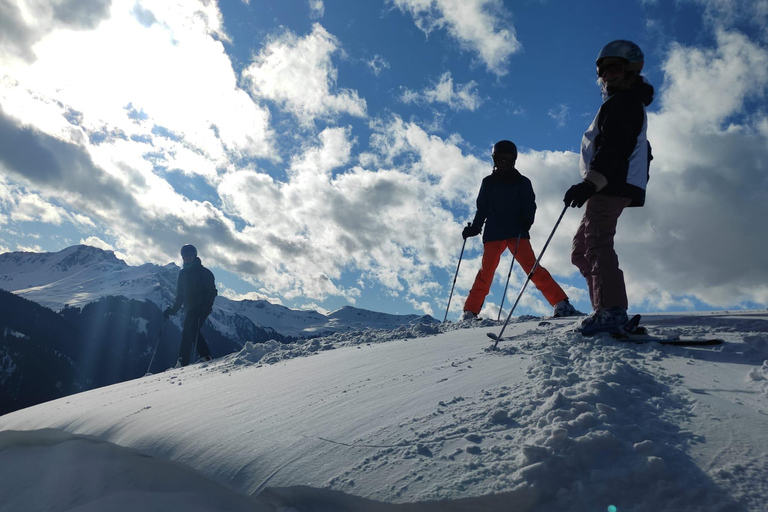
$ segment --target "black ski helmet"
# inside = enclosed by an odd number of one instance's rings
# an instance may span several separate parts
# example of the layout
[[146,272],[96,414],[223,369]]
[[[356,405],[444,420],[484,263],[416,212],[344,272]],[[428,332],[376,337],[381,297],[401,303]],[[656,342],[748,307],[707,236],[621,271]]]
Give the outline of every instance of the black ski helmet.
[[193,245],[189,244],[185,244],[181,249],[181,255],[183,259],[186,256],[191,256],[196,257],[197,255],[197,250]]
[[494,145],[492,152],[492,156],[495,164],[495,158],[498,153],[505,153],[513,155],[513,162],[517,160],[518,153],[516,145],[512,142],[508,140],[501,140]]
[[602,60],[611,57],[620,58],[628,62],[625,68],[628,71],[635,71],[639,72],[643,68],[644,62],[644,54],[638,45],[628,40],[615,40],[605,45],[600,51],[596,60],[596,66],[600,66]]

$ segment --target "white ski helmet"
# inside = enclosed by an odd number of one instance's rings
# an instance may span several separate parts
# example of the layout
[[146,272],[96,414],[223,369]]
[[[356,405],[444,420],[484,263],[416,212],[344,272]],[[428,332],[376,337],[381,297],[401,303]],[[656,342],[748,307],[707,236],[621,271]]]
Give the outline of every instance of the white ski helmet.
[[628,62],[625,68],[628,71],[635,71],[639,72],[643,68],[644,62],[644,55],[639,46],[632,42],[627,40],[615,40],[605,45],[601,50],[596,60],[596,65],[599,67],[602,60],[609,57],[620,58]]

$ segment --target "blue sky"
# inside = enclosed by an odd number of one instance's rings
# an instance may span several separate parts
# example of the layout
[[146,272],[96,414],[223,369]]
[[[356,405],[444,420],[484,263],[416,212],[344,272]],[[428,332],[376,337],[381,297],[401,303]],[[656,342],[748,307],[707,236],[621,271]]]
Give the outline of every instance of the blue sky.
[[[768,146],[768,0],[593,1],[405,0],[351,1],[312,0],[189,2],[178,5],[137,0],[82,2],[10,2],[0,8],[0,250],[54,251],[82,242],[112,250],[131,264],[176,262],[182,243],[197,244],[203,262],[214,270],[221,293],[232,298],[264,298],[296,308],[332,310],[347,304],[385,312],[432,314],[442,320],[461,245],[461,227],[472,217],[479,181],[491,171],[490,150],[495,140],[512,139],[521,150],[517,168],[532,180],[539,204],[531,242],[540,251],[561,210],[564,191],[579,179],[576,150],[601,101],[593,62],[602,45],[618,37],[635,41],[646,53],[644,73],[657,90],[649,112],[649,135],[655,154],[646,207],[629,211],[621,218],[616,247],[626,276],[632,311],[765,307],[768,302],[767,238],[764,227]],[[570,262],[569,248],[582,211],[569,210],[542,261],[581,310],[589,310],[584,283]],[[450,311],[457,317],[480,262],[480,238],[469,240]],[[483,314],[495,318],[510,260],[503,257]],[[547,315],[550,309],[536,289],[529,289],[517,312]],[[509,293],[515,297],[525,275],[514,272]]]

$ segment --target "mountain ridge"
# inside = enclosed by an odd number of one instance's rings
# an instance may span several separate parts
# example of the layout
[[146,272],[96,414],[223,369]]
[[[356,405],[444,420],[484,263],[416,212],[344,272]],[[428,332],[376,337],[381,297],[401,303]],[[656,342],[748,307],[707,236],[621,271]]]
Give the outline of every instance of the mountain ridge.
[[[173,262],[163,265],[148,263],[133,267],[115,256],[114,252],[80,244],[52,253],[15,252],[0,254],[0,287],[56,311],[60,311],[66,307],[81,307],[107,296],[120,296],[139,301],[149,300],[162,309],[175,299],[176,283],[180,268]],[[363,329],[369,327],[392,329],[418,322],[438,322],[430,316],[385,314],[346,305],[326,315],[313,310],[296,310],[264,300],[234,300],[221,296],[217,296],[211,320],[221,332],[233,333],[228,316],[240,315],[261,327],[289,337],[311,337],[338,332]]]

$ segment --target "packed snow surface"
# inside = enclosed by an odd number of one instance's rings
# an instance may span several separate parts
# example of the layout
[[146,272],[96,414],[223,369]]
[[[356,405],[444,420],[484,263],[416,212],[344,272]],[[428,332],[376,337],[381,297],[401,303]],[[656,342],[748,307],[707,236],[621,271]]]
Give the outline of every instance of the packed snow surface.
[[221,359],[71,396],[0,417],[0,510],[96,511],[239,510],[286,512],[331,511],[675,511],[768,511],[768,311],[747,312],[644,316],[644,323],[654,332],[673,336],[721,338],[724,344],[697,348],[627,343],[608,338],[583,338],[571,330],[573,320],[514,319],[497,351],[491,351],[487,332],[498,332],[498,323],[417,325],[393,331],[342,333],[293,345],[248,343],[240,352]]

